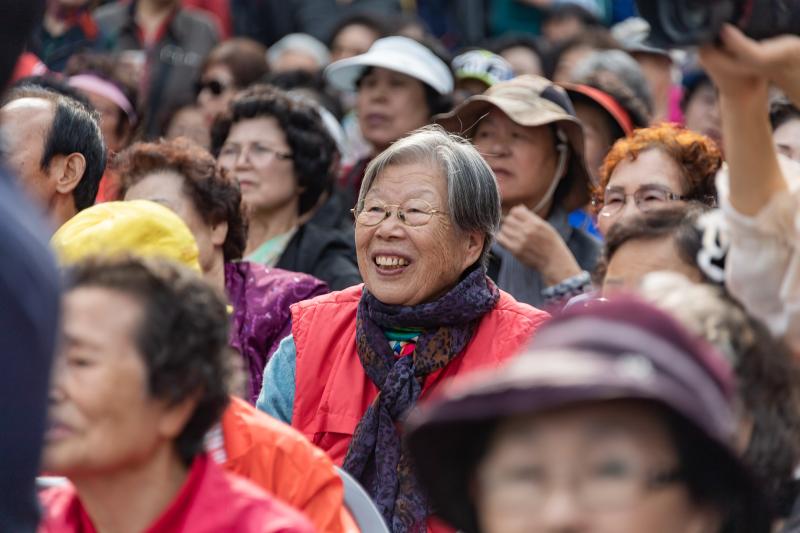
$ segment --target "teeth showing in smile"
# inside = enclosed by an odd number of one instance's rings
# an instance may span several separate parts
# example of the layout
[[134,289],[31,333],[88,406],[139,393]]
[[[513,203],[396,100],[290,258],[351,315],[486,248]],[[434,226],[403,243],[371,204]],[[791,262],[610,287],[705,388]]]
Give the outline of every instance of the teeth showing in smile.
[[375,258],[375,262],[379,267],[396,268],[403,267],[409,264],[407,260],[403,258],[395,256],[378,256]]

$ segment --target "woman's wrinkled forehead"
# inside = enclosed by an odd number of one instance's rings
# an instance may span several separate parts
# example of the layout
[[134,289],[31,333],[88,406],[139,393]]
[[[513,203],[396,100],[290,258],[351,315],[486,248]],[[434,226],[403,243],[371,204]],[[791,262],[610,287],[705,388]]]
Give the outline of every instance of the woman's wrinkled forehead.
[[429,202],[442,200],[443,194],[446,195],[446,184],[441,172],[434,164],[417,163],[415,164],[394,164],[386,167],[379,172],[365,196],[366,199],[378,198],[387,201],[402,201],[413,198],[423,199]]

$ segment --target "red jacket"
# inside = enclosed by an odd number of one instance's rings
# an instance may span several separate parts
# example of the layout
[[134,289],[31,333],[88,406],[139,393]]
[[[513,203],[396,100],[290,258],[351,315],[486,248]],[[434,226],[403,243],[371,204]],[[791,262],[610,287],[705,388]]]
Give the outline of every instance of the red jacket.
[[[311,533],[315,530],[305,517],[244,479],[226,473],[205,455],[200,455],[194,460],[184,484],[172,502],[156,521],[148,527],[145,533],[215,533],[226,532],[249,533]],[[84,508],[74,487],[69,485],[44,491],[41,498],[45,513],[38,533],[96,533],[96,530]]]
[[[292,305],[292,331],[296,347],[296,391],[291,424],[304,434],[316,445],[326,451],[337,464],[342,464],[357,424],[378,393],[378,389],[363,370],[356,349],[355,334],[357,309],[363,288],[360,285]],[[494,308],[482,318],[472,338],[462,353],[451,361],[446,367],[428,376],[423,384],[422,397],[433,394],[446,379],[482,368],[494,368],[513,355],[530,340],[535,331],[548,317],[547,313],[516,301],[502,290],[500,299]]]

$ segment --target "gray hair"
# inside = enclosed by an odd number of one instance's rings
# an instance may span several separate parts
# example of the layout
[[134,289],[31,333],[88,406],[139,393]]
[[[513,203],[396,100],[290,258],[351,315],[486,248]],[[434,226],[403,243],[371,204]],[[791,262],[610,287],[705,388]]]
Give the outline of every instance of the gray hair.
[[500,195],[495,176],[485,160],[469,142],[463,138],[446,132],[440,125],[430,125],[422,128],[397,141],[371,161],[366,169],[355,210],[358,214],[363,208],[365,197],[379,175],[389,166],[429,162],[440,169],[447,182],[449,218],[455,227],[464,232],[481,231],[485,237],[480,263],[485,266],[488,259],[489,251],[500,224]]

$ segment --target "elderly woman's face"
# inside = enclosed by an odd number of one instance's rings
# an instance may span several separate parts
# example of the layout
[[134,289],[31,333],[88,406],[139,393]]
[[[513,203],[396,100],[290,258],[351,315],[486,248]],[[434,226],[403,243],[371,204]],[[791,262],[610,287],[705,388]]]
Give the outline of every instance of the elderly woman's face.
[[[658,200],[666,193],[682,195],[686,193],[680,165],[662,149],[652,148],[640,152],[635,160],[623,159],[616,167],[612,173],[605,191],[605,199],[598,218],[598,228],[603,235],[607,234],[612,225],[626,217],[637,214],[644,209],[657,208],[668,203]],[[642,202],[637,206],[633,194],[641,190]],[[646,194],[649,189],[653,194]]]
[[69,292],[64,296],[63,339],[61,350],[57,355],[51,385],[48,428],[45,436],[43,468],[52,473],[78,478],[105,474],[145,462],[165,446],[172,447],[172,443],[181,431],[191,412],[177,407],[170,407],[149,395],[145,362],[134,341],[144,314],[141,303],[129,295],[103,287],[82,287]]
[[258,117],[237,122],[231,128],[228,136],[220,151],[218,162],[219,167],[230,173],[240,184],[243,202],[253,216],[262,213],[267,216],[273,212],[299,201],[300,191],[294,171],[293,156],[286,136],[275,117]]
[[399,138],[429,123],[430,117],[423,84],[415,78],[390,70],[376,67],[362,78],[358,88],[356,107],[361,131],[365,139],[371,143],[379,153]]
[[589,404],[538,415],[513,418],[501,423],[490,444],[488,453],[478,466],[476,473],[476,505],[481,531],[485,533],[542,533],[559,532],[592,533],[706,533],[715,531],[715,514],[692,504],[685,485],[676,479],[679,460],[668,430],[651,407],[633,401]]
[[519,204],[533,209],[545,194],[555,176],[557,164],[557,157],[552,132],[548,126],[532,127],[521,126],[512,121],[506,114],[495,108],[490,111],[486,117],[482,119],[476,129],[472,142],[489,164],[496,176],[501,195],[501,201],[504,213]]
[[382,206],[413,205],[427,205],[439,211],[424,225],[412,227],[401,222],[397,216],[396,207],[389,207],[393,216],[370,228],[357,221],[355,232],[359,270],[367,288],[377,299],[387,304],[414,305],[433,300],[454,286],[463,272],[479,259],[485,238],[477,232],[466,233],[457,229],[448,214],[447,185],[441,170],[427,163],[388,166],[377,176],[364,201],[364,210],[380,210]]
[[221,249],[227,234],[227,224],[220,224],[212,227],[203,220],[191,199],[184,191],[185,178],[176,172],[166,171],[159,171],[144,176],[126,191],[124,200],[147,200],[162,204],[176,213],[186,224],[194,236],[198,246],[200,266],[204,272],[208,272],[214,265],[215,261],[222,253]]

